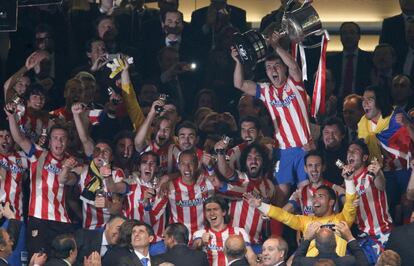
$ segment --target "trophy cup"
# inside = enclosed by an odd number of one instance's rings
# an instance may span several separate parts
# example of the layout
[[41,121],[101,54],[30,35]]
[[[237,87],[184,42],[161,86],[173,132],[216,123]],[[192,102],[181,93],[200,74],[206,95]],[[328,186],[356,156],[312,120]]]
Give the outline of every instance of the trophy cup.
[[[291,41],[298,43],[302,43],[306,37],[323,33],[322,24],[318,14],[314,8],[312,7],[310,2],[306,2],[296,9],[288,12],[288,8],[293,1],[294,0],[290,0],[286,6],[287,7],[284,12],[281,24],[281,30],[278,32],[283,36],[288,36]],[[254,30],[250,30],[244,33],[234,33],[233,40],[234,46],[238,52],[240,61],[244,65],[254,67],[258,63],[264,60],[268,52],[268,45],[265,37],[260,33]]]

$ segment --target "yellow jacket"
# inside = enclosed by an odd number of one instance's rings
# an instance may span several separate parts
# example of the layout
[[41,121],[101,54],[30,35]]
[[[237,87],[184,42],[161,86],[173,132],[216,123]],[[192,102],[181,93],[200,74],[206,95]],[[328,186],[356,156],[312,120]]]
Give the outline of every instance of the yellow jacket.
[[145,119],[145,117],[137,100],[137,98],[133,87],[131,83],[122,83],[122,94],[123,100],[125,103],[126,108],[131,121],[134,128],[134,130],[139,130],[137,129],[141,126]]
[[[267,215],[268,216],[283,223],[291,228],[302,232],[302,233],[306,231],[308,225],[314,222],[318,222],[322,224],[336,224],[341,221],[345,221],[350,227],[352,225],[355,219],[356,213],[356,208],[353,204],[353,201],[357,198],[356,193],[352,194],[346,194],[345,203],[342,212],[340,213],[324,217],[297,215],[292,214],[278,207],[271,205]],[[346,254],[346,250],[347,242],[343,239],[336,235],[336,240],[337,244],[336,251],[339,256],[343,256]],[[315,241],[313,240],[310,245],[306,256],[314,257],[318,255],[318,251],[315,246]]]

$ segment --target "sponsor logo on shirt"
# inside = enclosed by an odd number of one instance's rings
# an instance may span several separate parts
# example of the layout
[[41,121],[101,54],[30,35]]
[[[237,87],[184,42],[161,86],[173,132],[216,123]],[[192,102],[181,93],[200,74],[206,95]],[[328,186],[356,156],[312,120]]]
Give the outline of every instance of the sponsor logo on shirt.
[[196,198],[198,199],[184,200],[180,200],[176,202],[177,206],[184,207],[190,207],[202,205],[206,198]]
[[58,167],[54,164],[49,164],[45,166],[44,165],[44,169],[51,173],[56,174],[60,173],[61,169],[61,168]]
[[271,105],[278,107],[284,107],[290,105],[292,101],[296,98],[296,94],[293,93],[289,95],[284,99],[282,100],[275,99],[270,102]]

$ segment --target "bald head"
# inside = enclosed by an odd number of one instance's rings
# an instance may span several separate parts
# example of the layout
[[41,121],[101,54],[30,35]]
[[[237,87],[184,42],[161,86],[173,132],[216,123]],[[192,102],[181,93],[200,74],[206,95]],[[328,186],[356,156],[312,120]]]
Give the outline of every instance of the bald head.
[[315,238],[316,246],[320,253],[321,252],[334,252],[336,248],[336,241],[334,233],[331,229],[325,228],[321,228],[317,233]]
[[246,247],[245,242],[242,236],[238,235],[232,235],[226,240],[225,245],[225,254],[229,261],[232,260],[244,257],[244,256],[246,252]]

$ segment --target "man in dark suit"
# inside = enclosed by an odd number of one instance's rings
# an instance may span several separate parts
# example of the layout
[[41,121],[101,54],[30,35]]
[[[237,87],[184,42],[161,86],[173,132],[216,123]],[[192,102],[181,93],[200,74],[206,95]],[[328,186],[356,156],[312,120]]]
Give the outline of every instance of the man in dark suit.
[[77,255],[77,250],[75,238],[72,234],[63,234],[56,236],[52,243],[52,256],[48,260],[44,266],[65,266],[72,265],[75,263]]
[[87,230],[81,229],[76,232],[75,237],[77,245],[78,254],[75,266],[76,265],[82,266],[85,255],[87,258],[93,251],[97,251],[103,258],[108,249],[117,244],[119,240],[119,234],[120,226],[124,223],[125,219],[120,216],[113,216],[108,222],[105,227],[105,231],[97,230]]
[[354,22],[344,22],[340,28],[340,37],[343,47],[343,51],[328,57],[328,68],[332,70],[336,84],[336,95],[344,97],[352,93],[362,94],[363,90],[369,83],[369,76],[371,68],[371,57],[369,53],[359,48],[358,46],[361,34],[361,30],[358,24]]
[[262,266],[286,266],[286,263],[283,261],[286,259],[288,252],[288,245],[286,241],[282,238],[280,237],[276,237],[278,238],[270,238],[266,240],[263,244],[263,248],[261,260],[262,260]]
[[392,250],[396,252],[400,255],[401,259],[401,265],[404,266],[412,265],[412,263],[414,260],[414,255],[412,247],[412,244],[414,240],[414,212],[412,212],[411,217],[411,223],[409,224],[398,227],[394,227],[392,230],[385,248]]
[[[342,265],[347,266],[356,265],[360,266],[364,265],[368,266],[369,264],[363,251],[359,246],[358,242],[352,235],[346,222],[341,221],[341,222],[330,227],[330,225],[321,225],[320,223],[316,222],[309,225],[307,230],[304,235],[304,239],[294,255],[293,266],[302,266],[313,265],[320,259],[330,259],[338,266]],[[340,257],[335,251],[336,247],[335,230],[339,232],[344,239],[348,242],[348,247],[352,255],[348,255]],[[314,257],[305,257],[310,243],[315,238],[315,244],[319,252],[318,256]]]
[[[160,261],[158,258],[154,258],[150,256],[149,252],[149,248],[150,244],[153,240],[155,235],[152,227],[149,225],[141,221],[134,220],[131,226],[132,226],[130,238],[130,242],[129,247],[125,247],[119,254],[123,254],[117,258],[118,263],[116,264],[119,266],[152,266],[159,265]],[[130,252],[125,253],[126,249]]]
[[156,256],[163,262],[169,262],[175,264],[173,265],[188,266],[196,265],[203,266],[208,266],[209,264],[208,259],[207,261],[206,253],[201,251],[192,249],[188,247],[189,236],[189,232],[186,226],[180,223],[174,223],[169,225],[168,225],[164,233],[165,237],[165,243],[168,249],[166,253]]
[[246,11],[237,7],[227,4],[227,0],[211,0],[210,5],[196,10],[192,13],[191,24],[192,31],[197,37],[197,42],[205,47],[207,51],[214,47],[214,38],[226,25],[231,25],[243,32],[247,30]]
[[394,49],[398,55],[400,55],[407,51],[407,43],[403,36],[405,36],[405,30],[407,21],[414,15],[414,2],[410,0],[399,0],[400,8],[401,6],[402,13],[392,17],[384,19],[382,25],[382,29],[379,43],[387,43],[391,45]]
[[228,238],[225,242],[224,250],[227,260],[229,266],[248,266],[249,264],[245,256],[247,251],[245,242],[242,236],[238,235],[232,235],[228,237]]
[[161,30],[159,31],[155,29],[149,29],[145,34],[145,42],[143,43],[145,67],[144,74],[153,75],[154,72],[159,73],[159,68],[157,62],[157,55],[160,50],[165,47],[173,47],[177,49],[183,60],[188,62],[194,60],[195,56],[196,50],[193,44],[193,40],[189,24],[183,21],[183,13],[177,10],[168,10],[161,14]]
[[6,219],[8,222],[6,231],[4,228],[0,228],[0,266],[9,265],[7,259],[12,253],[18,240],[20,232],[21,222],[15,219],[15,214],[12,210],[8,201],[4,206],[0,205],[0,225],[5,225]]

